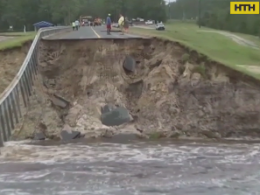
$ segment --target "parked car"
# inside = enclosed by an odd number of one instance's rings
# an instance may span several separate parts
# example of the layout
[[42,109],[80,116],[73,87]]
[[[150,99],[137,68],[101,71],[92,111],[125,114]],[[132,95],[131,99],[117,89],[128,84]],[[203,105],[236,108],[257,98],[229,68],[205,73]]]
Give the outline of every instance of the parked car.
[[147,25],[152,25],[154,22],[152,20],[148,20],[144,23]]
[[82,22],[82,26],[90,26],[90,21],[86,20]]
[[117,28],[119,28],[119,24],[118,23],[114,23],[113,22],[112,27]]
[[165,30],[165,27],[163,23],[158,23],[156,26],[156,30]]

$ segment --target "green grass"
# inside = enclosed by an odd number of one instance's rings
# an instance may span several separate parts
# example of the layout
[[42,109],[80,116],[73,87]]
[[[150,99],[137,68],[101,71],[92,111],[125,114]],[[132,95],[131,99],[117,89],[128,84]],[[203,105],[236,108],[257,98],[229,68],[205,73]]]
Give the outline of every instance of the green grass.
[[[198,30],[199,29],[197,25],[197,21],[195,20],[187,20],[183,21],[179,20],[169,20],[168,19],[167,24],[174,25],[177,23],[178,26],[186,27],[190,28],[194,28]],[[239,36],[243,38],[253,42],[260,47],[260,38],[257,36],[247,34],[237,33],[237,32],[223,31],[226,32],[231,33],[235,35]],[[203,27],[200,29],[205,30],[217,31],[216,29],[212,29],[207,27]]]
[[[166,31],[161,31],[133,28],[131,30],[133,33],[142,34],[150,36],[154,36],[180,42],[180,43],[207,56],[211,59],[221,63],[232,68],[243,72],[259,79],[260,79],[260,74],[250,71],[246,66],[247,65],[255,65],[260,67],[260,51],[246,46],[240,45],[235,42],[229,38],[223,35],[215,33],[199,32],[199,30],[213,30],[215,29],[203,28],[199,29],[197,25],[191,23],[181,22],[177,22],[166,25]],[[244,35],[242,37],[239,33],[235,35],[241,36],[241,37],[255,42],[255,44],[260,46],[260,41],[253,36],[249,35]],[[245,66],[236,66],[238,65],[245,65]]]
[[257,36],[245,34],[239,33],[232,33],[234,34],[250,41],[254,43],[260,48],[260,38]]
[[0,36],[27,36],[34,35],[37,33],[33,31],[29,31],[31,32],[25,32],[27,33],[21,32],[2,32],[1,31]]
[[[0,41],[0,50],[4,50],[20,47],[26,42],[34,39],[35,35],[35,33],[29,33],[29,34],[22,36],[18,36],[11,39],[6,40],[4,41]],[[1,33],[0,35],[1,37]]]

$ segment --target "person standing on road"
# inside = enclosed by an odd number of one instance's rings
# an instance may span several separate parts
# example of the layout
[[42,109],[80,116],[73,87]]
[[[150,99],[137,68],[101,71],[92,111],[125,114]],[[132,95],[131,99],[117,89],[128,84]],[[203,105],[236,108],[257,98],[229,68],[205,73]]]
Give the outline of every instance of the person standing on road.
[[79,28],[79,24],[80,25],[78,20],[76,20],[75,23],[76,30],[80,29]]
[[118,23],[119,27],[122,33],[120,34],[124,35],[124,18],[122,14],[121,13],[118,21]]
[[111,33],[111,22],[112,24],[111,19],[111,14],[108,14],[106,21],[107,33],[109,36]]
[[74,32],[75,29],[75,22],[72,22],[72,28]]

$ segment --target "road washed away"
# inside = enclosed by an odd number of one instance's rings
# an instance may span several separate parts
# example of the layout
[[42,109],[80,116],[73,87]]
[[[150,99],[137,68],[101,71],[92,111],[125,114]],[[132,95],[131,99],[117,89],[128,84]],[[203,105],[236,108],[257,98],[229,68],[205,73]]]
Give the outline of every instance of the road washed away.
[[64,41],[46,40],[41,42],[39,57],[39,75],[34,87],[34,95],[31,100],[29,110],[22,125],[17,128],[13,135],[13,139],[34,139],[41,140],[45,139],[64,140],[78,139],[83,137],[87,138],[110,137],[123,134],[132,135],[139,138],[185,138],[236,139],[259,138],[260,90],[256,81],[224,66],[208,59],[204,56],[181,46],[177,43],[158,39],[111,39],[109,40],[86,40]]

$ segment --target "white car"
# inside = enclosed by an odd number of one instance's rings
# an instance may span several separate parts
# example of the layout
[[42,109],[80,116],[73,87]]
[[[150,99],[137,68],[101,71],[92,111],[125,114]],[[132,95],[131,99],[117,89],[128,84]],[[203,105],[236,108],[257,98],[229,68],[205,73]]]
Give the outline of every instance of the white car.
[[112,27],[116,28],[120,28],[119,27],[118,23],[114,23],[113,22]]
[[153,24],[153,21],[149,20],[145,22],[146,25],[150,25]]
[[145,20],[142,18],[137,17],[137,19],[136,17],[137,21],[143,22]]
[[158,23],[156,26],[156,30],[165,30],[165,27],[163,23]]

